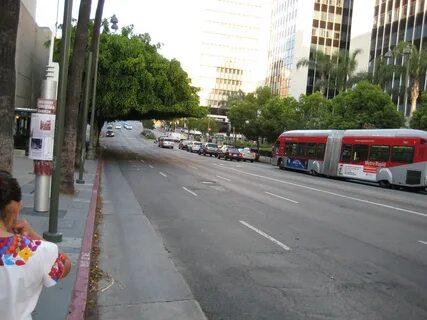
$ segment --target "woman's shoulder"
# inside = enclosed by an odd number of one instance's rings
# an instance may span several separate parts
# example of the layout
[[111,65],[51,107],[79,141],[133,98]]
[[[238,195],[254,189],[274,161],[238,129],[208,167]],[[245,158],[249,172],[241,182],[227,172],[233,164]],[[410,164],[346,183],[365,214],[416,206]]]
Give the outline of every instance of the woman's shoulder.
[[[38,256],[54,256],[58,254],[58,248],[56,244],[47,241],[41,240],[37,240],[31,239],[26,236],[22,235],[14,235],[9,237],[4,238],[0,238],[0,265],[5,266],[9,266],[13,265],[20,266],[27,264],[31,260]],[[39,257],[42,259],[44,257]]]

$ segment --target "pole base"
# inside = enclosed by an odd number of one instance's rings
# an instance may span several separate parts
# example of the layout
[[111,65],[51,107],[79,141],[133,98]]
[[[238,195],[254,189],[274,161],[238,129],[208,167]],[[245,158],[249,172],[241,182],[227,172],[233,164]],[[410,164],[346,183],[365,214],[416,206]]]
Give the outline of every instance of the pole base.
[[76,179],[76,183],[79,184],[85,184],[85,180],[83,179]]
[[62,233],[56,232],[58,233],[52,233],[48,231],[47,231],[43,233],[43,238],[48,241],[55,243],[63,242],[62,241]]

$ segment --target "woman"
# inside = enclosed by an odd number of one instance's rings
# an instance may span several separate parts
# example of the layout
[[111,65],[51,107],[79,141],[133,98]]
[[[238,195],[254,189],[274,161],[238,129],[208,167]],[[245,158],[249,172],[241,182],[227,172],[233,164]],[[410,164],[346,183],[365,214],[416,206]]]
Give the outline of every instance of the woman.
[[30,226],[27,221],[18,219],[21,202],[21,190],[17,181],[8,172],[0,171],[0,288],[0,309],[1,319],[14,320],[26,320],[31,319],[31,314],[35,308],[43,286],[49,287],[55,285],[58,280],[63,278],[69,273],[71,266],[70,260],[63,253],[59,253],[57,245],[43,240]]

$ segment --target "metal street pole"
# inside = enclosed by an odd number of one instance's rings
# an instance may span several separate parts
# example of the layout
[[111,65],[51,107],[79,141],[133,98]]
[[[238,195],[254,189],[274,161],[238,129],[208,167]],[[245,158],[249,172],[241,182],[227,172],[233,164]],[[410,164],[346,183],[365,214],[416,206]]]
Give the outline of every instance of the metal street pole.
[[95,53],[94,61],[93,63],[95,64],[94,71],[92,89],[92,101],[91,108],[90,127],[90,131],[89,142],[87,158],[93,160],[96,158],[94,135],[94,129],[96,101],[96,94],[97,78],[98,68],[99,46],[99,41],[98,41],[95,48],[96,52]]
[[89,99],[91,80],[92,56],[92,52],[88,52],[87,60],[86,73],[85,89],[84,100],[84,104],[82,120],[81,133],[81,144],[82,146],[80,155],[79,178],[75,181],[79,184],[84,184],[85,182],[83,177],[84,173],[84,168],[86,152],[86,140],[87,118],[89,106]]
[[407,127],[408,123],[407,113],[408,105],[408,101],[409,73],[409,61],[412,51],[411,47],[408,44],[403,50],[403,54],[406,58],[406,63],[405,82],[405,94],[403,99],[405,116],[405,124]]
[[69,59],[71,32],[71,19],[73,0],[65,0],[64,6],[63,27],[62,31],[63,31],[61,44],[59,82],[58,93],[58,104],[56,112],[55,135],[54,140],[53,163],[53,167],[51,187],[50,209],[49,222],[49,230],[43,233],[44,240],[45,239],[52,242],[62,242],[62,233],[58,233],[58,217],[59,195],[60,172],[61,162],[61,156],[64,132],[65,108]]

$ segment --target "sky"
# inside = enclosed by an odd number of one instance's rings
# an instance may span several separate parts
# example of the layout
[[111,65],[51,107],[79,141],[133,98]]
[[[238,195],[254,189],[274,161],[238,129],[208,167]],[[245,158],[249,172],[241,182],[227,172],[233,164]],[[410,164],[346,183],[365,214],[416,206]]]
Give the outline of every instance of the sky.
[[[149,33],[153,43],[163,43],[160,53],[169,59],[175,58],[180,61],[184,69],[191,75],[195,73],[196,67],[193,62],[198,60],[198,51],[193,49],[198,47],[199,32],[200,0],[105,0],[104,12],[103,13],[104,18],[111,17],[114,13],[119,21],[119,28],[133,24],[135,33]],[[61,25],[63,17],[64,0],[37,0],[36,19],[39,26],[47,26],[53,28],[55,24],[57,12],[57,3],[59,2],[59,11],[58,20]],[[80,2],[79,0],[73,0],[73,18],[78,18],[78,13]],[[91,17],[93,18],[95,14],[97,4],[97,0],[92,0],[92,10]]]
[[[183,68],[193,79],[198,77],[198,69],[200,37],[200,27],[202,12],[202,2],[208,0],[105,0],[104,13],[104,18],[116,15],[119,21],[119,28],[132,24],[136,33],[149,33],[153,43],[163,43],[160,53],[169,59],[175,58],[181,62]],[[36,19],[39,26],[48,26],[52,29],[55,24],[57,12],[57,5],[59,1],[59,23],[62,23],[64,0],[37,0]],[[357,0],[355,6],[355,15],[359,14],[358,22],[365,20],[362,15],[369,13],[365,23],[354,23],[352,27],[352,37],[368,32],[373,22],[369,19],[373,13],[373,5],[375,0]],[[80,0],[73,0],[73,18],[77,19]],[[98,0],[92,0],[92,18],[94,17]]]

